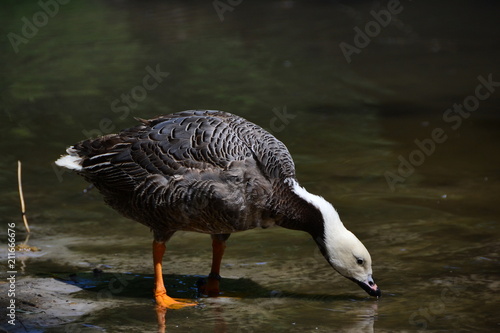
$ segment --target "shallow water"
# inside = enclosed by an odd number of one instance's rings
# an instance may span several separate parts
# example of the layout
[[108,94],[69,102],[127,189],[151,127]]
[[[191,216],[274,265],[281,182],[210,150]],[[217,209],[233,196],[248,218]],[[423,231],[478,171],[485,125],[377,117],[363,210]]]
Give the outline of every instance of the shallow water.
[[[134,117],[146,118],[191,108],[219,109],[240,115],[271,131],[287,145],[295,159],[298,177],[302,185],[332,202],[346,224],[372,252],[374,275],[384,295],[378,300],[369,297],[360,289],[331,270],[307,235],[283,229],[253,230],[231,236],[223,263],[223,298],[199,299],[199,307],[167,311],[166,330],[184,332],[287,332],[492,331],[498,328],[500,180],[499,88],[495,86],[470,115],[446,119],[446,110],[476,94],[482,79],[499,81],[500,29],[495,21],[500,6],[494,1],[442,1],[431,6],[417,2],[401,2],[402,11],[347,63],[338,43],[354,44],[355,26],[362,28],[373,19],[369,11],[387,9],[386,4],[367,1],[345,2],[243,1],[219,17],[211,2],[91,1],[63,4],[55,15],[15,49],[6,37],[0,59],[2,120],[0,130],[2,157],[0,161],[0,223],[17,223],[17,242],[25,238],[20,218],[16,178],[16,160],[22,160],[24,188],[32,234],[28,243],[42,250],[24,259],[17,277],[56,278],[84,288],[74,296],[84,304],[111,299],[116,305],[73,318],[65,324],[41,327],[30,321],[30,313],[17,312],[17,317],[29,331],[58,332],[154,332],[158,330],[152,297],[151,236],[146,227],[125,219],[103,204],[97,191],[83,192],[87,185],[82,178],[52,166],[65,147],[90,135],[106,134],[135,125]],[[180,232],[169,241],[165,263],[167,289],[176,297],[196,298],[196,280],[208,273],[211,253],[209,236]],[[34,2],[0,5],[3,37],[12,32],[22,36],[23,17],[30,19],[42,9]],[[161,72],[156,81],[145,79],[153,71]],[[443,129],[437,139],[430,143],[435,129]],[[7,227],[2,227],[1,243],[5,244]],[[414,140],[427,143],[421,149]],[[415,162],[405,167],[400,160]],[[121,94],[136,96],[127,101]]]

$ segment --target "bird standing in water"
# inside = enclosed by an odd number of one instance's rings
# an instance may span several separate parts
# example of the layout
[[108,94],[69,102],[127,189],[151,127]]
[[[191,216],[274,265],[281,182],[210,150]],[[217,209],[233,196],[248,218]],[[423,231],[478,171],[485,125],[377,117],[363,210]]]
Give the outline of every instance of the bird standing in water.
[[193,231],[211,235],[213,252],[212,265],[204,293],[212,297],[219,294],[220,267],[227,240],[231,233],[260,227],[264,228],[275,225],[290,229],[304,231],[310,234],[328,262],[337,272],[356,283],[371,296],[380,296],[381,292],[373,280],[370,254],[354,234],[345,228],[333,206],[321,197],[311,194],[298,184],[292,158],[284,144],[262,128],[240,117],[222,111],[193,110],[162,116],[149,120],[140,120],[142,124],[121,132],[83,141],[68,148],[67,154],[56,161],[57,165],[74,170],[98,188],[107,203],[120,213],[149,227],[154,233],[153,252],[155,283],[154,293],[157,304],[168,309],[191,305],[167,296],[162,277],[162,261],[166,243],[176,231]]

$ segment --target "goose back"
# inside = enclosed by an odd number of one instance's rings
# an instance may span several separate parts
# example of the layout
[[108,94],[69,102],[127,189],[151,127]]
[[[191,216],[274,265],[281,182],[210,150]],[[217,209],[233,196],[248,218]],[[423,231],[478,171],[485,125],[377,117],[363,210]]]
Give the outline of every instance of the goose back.
[[228,233],[272,224],[275,212],[272,207],[277,200],[272,195],[287,178],[296,178],[293,161],[285,145],[262,128],[240,117],[220,111],[192,110],[141,121],[140,125],[123,131],[119,133],[83,141],[68,150],[80,158],[82,168],[79,172],[99,189],[107,203],[124,215],[147,225],[159,235],[178,230],[184,230],[211,233]]

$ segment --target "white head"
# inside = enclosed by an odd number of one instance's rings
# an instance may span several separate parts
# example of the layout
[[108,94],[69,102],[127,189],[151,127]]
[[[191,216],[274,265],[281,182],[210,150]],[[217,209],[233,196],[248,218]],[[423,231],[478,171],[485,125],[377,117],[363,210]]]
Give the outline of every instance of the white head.
[[316,207],[320,211],[323,218],[324,226],[324,234],[318,236],[315,240],[326,259],[335,270],[345,277],[356,283],[367,292],[370,296],[381,296],[381,291],[375,283],[372,276],[372,264],[371,257],[367,249],[351,231],[347,230],[341,221],[339,216],[331,204],[321,197],[309,193],[303,188],[299,186],[297,182],[293,181],[293,191],[302,198]]

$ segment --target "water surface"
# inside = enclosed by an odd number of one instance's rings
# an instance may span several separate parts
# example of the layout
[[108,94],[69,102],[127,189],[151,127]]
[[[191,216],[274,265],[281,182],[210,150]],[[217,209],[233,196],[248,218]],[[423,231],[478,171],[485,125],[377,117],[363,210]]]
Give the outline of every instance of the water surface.
[[[110,133],[136,124],[134,117],[143,118],[193,108],[218,109],[238,114],[268,129],[290,148],[302,186],[334,203],[347,227],[357,234],[371,252],[375,278],[384,295],[378,300],[369,297],[360,289],[331,270],[307,235],[279,228],[252,231],[231,235],[222,268],[224,298],[199,300],[201,306],[166,313],[167,330],[183,332],[366,332],[461,331],[488,332],[498,328],[500,179],[499,91],[492,91],[460,124],[443,119],[446,110],[474,95],[482,77],[500,81],[498,66],[499,53],[498,3],[491,1],[443,1],[433,5],[416,2],[401,2],[403,10],[348,62],[338,45],[342,42],[354,45],[355,29],[375,20],[369,11],[386,9],[386,4],[368,1],[345,2],[327,1],[244,1],[224,13],[222,22],[211,2],[193,1],[91,1],[62,4],[57,13],[16,51],[6,36],[12,32],[22,36],[23,17],[30,19],[42,9],[34,2],[1,4],[3,51],[1,55],[0,187],[2,224],[17,222],[19,243],[24,239],[19,212],[15,162],[22,159],[24,187],[32,233],[29,244],[41,248],[40,254],[26,259],[18,277],[58,278],[85,288],[74,296],[83,303],[111,300],[115,305],[72,318],[64,324],[41,327],[30,320],[30,313],[17,313],[27,329],[45,332],[156,332],[157,327],[152,294],[151,235],[145,227],[122,217],[104,205],[97,191],[83,192],[87,185],[81,178],[52,165],[67,146],[86,137]],[[165,270],[169,292],[178,297],[196,298],[196,280],[208,273],[211,255],[209,236],[180,232],[168,243]],[[414,140],[427,142],[438,127],[447,138],[425,156]],[[401,161],[417,155],[423,156],[406,175]],[[391,185],[387,181],[391,174],[401,177]],[[145,81],[152,71],[160,74]]]

